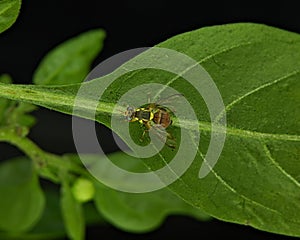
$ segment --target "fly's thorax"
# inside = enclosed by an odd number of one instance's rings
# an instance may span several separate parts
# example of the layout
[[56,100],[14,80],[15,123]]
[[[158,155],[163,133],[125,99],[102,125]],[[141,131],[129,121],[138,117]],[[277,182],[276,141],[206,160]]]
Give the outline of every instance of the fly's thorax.
[[145,122],[150,121],[152,120],[154,116],[153,112],[149,109],[145,108],[140,108],[136,110],[135,114],[135,118],[139,120],[139,121],[143,121]]

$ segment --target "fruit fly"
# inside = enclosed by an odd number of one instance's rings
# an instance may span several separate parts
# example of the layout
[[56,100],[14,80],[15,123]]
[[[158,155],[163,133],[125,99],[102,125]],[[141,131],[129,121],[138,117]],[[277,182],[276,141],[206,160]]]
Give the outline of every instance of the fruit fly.
[[175,140],[173,136],[169,133],[164,130],[169,127],[172,123],[171,116],[171,111],[167,108],[162,105],[164,103],[178,97],[183,96],[180,94],[176,94],[169,97],[162,99],[155,103],[149,103],[147,106],[138,108],[136,109],[130,106],[128,106],[125,112],[125,117],[127,121],[131,122],[135,122],[137,121],[145,126],[146,126],[147,130],[145,130],[142,137],[144,136],[145,132],[150,130],[152,127],[156,133],[162,140],[163,138],[162,134],[166,133],[167,140],[165,144],[171,148],[175,148]]

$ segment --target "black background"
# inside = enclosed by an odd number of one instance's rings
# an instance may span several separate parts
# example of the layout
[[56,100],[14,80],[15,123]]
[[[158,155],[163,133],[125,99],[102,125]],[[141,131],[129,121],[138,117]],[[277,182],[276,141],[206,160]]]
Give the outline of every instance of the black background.
[[[107,34],[103,51],[97,59],[95,64],[119,52],[133,48],[140,47],[152,46],[177,34],[203,27],[219,24],[239,22],[251,22],[262,23],[300,33],[300,15],[297,6],[285,1],[272,2],[272,6],[264,4],[262,0],[259,4],[241,2],[237,4],[231,4],[225,0],[223,3],[198,1],[198,4],[185,1],[179,2],[130,0],[132,1],[115,1],[105,2],[97,0],[76,1],[68,0],[52,1],[30,0],[23,3],[20,16],[12,28],[0,35],[0,73],[8,73],[13,76],[15,83],[29,84],[33,73],[39,62],[48,51],[65,40],[87,30],[100,27],[106,30]],[[88,227],[87,239],[98,239],[102,238],[109,239],[160,239],[183,236],[182,238],[193,235],[198,239],[214,239],[218,237],[238,237],[242,239],[295,239],[291,237],[286,237],[256,230],[252,228],[234,224],[221,222],[216,220],[205,223],[199,222],[187,217],[170,216],[159,229],[151,233],[142,235],[136,235],[123,232],[111,226]],[[52,111],[41,109],[33,114],[38,118],[38,123],[32,130],[29,136],[44,149],[51,152],[59,154],[67,152],[75,152],[71,130],[71,117]],[[6,144],[0,144],[0,160],[22,154],[17,149]],[[102,134],[106,140],[102,142],[104,148],[108,153],[118,149],[106,139],[111,135],[108,129],[101,127]]]

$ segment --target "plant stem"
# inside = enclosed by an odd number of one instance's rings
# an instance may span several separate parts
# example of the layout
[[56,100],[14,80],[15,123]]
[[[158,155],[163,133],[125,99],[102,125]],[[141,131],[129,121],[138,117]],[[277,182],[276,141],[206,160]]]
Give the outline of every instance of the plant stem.
[[53,172],[58,172],[62,171],[66,172],[70,171],[81,175],[85,175],[86,171],[78,165],[70,161],[66,158],[45,152],[32,141],[29,138],[22,136],[21,132],[25,129],[19,128],[5,127],[7,128],[0,128],[0,141],[9,143],[17,147],[22,151],[30,158],[32,159],[35,167],[42,177],[50,178],[48,174],[50,169],[57,169]]

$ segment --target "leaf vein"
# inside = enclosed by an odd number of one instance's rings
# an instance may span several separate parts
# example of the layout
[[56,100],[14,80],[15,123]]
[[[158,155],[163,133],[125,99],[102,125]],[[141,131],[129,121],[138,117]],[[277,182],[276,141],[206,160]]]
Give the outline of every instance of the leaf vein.
[[[239,97],[235,100],[233,101],[225,107],[225,111],[227,112],[231,110],[233,106],[237,104],[237,103],[241,101],[245,98],[257,92],[266,88],[282,81],[285,80],[289,79],[289,78],[294,76],[300,73],[299,69],[298,71],[294,71],[282,77],[276,79],[270,82],[264,84],[250,91]],[[223,113],[224,112],[220,113],[223,114]]]
[[254,205],[260,206],[261,207],[269,211],[282,215],[280,212],[275,209],[273,209],[263,204],[253,200],[240,193],[226,182],[210,165],[206,160],[204,156],[198,147],[198,153],[201,157],[203,159],[203,163],[207,165],[212,173],[213,173],[216,178],[224,187],[228,189],[233,193],[237,195],[242,198],[242,199],[251,203]]
[[300,183],[284,170],[279,164],[273,157],[269,149],[266,144],[263,143],[263,148],[265,153],[267,157],[281,173],[294,183],[297,187],[300,187]]
[[13,5],[13,3],[9,3],[6,8],[4,8],[0,11],[0,15],[1,15],[11,8]]
[[178,74],[168,82],[164,85],[164,87],[155,95],[157,96],[162,93],[165,89],[180,77],[187,72],[198,65],[214,57],[230,51],[236,48],[238,48],[242,46],[245,46],[253,44],[255,42],[248,42],[244,43],[233,45],[227,48],[224,48],[217,52],[209,55],[201,59],[194,64],[187,68],[185,70]]

